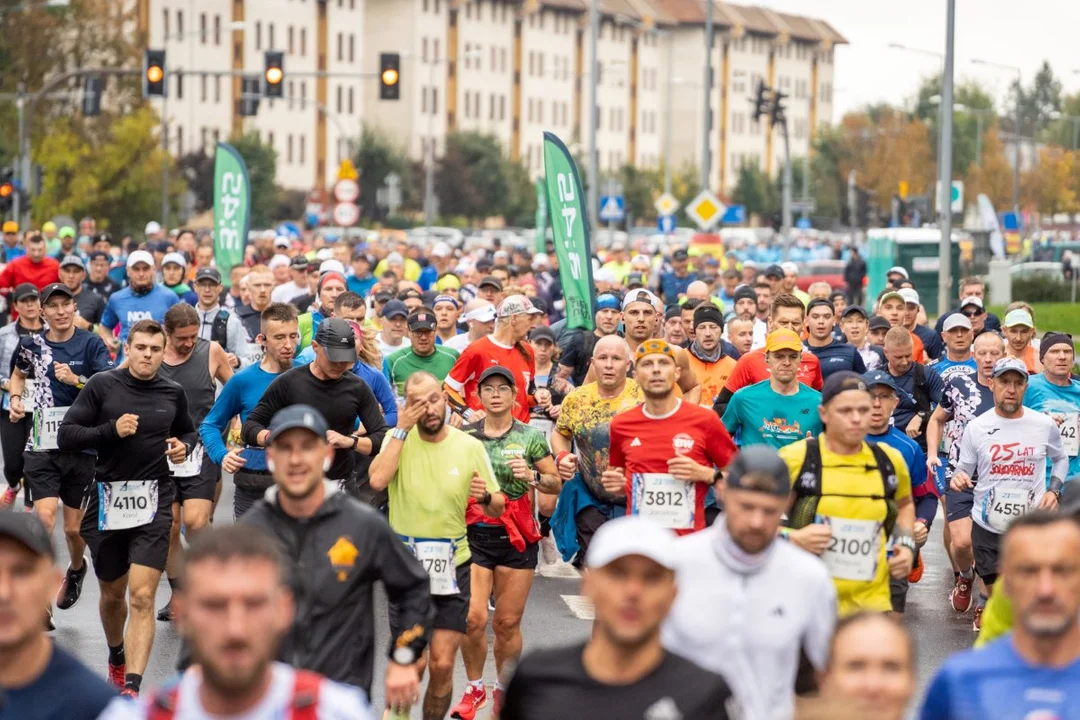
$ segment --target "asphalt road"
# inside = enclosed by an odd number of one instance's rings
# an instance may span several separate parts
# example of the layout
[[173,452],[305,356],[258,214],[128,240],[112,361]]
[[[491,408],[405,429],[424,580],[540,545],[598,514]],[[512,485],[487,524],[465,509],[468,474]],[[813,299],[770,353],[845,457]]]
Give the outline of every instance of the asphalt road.
[[[974,638],[970,613],[959,615],[952,610],[946,598],[954,580],[941,541],[942,518],[940,514],[931,531],[931,539],[923,550],[927,565],[923,580],[909,591],[905,621],[916,637],[919,695],[935,671],[948,655],[971,644]],[[571,577],[536,577],[523,622],[525,649],[581,642],[588,636],[591,626],[588,606],[579,595],[579,582],[575,575]],[[97,611],[98,589],[92,577],[88,577],[80,603],[70,610],[55,612],[55,640],[104,676],[107,662],[106,646]],[[144,690],[158,686],[173,672],[180,645],[179,638],[170,624],[158,623],[153,651],[144,679]],[[377,623],[378,639],[376,677],[373,685],[374,705],[378,708],[382,700],[381,679],[389,634],[385,621]],[[227,482],[215,518],[216,522],[231,523],[231,486]],[[455,678],[455,702],[465,686],[464,668],[459,658]],[[55,540],[61,563],[67,563],[67,552],[59,528]],[[163,577],[158,593],[157,607],[161,607],[169,598],[169,588]],[[385,597],[378,592],[377,617],[386,618]],[[494,660],[489,656],[485,677],[489,684],[494,681]]]

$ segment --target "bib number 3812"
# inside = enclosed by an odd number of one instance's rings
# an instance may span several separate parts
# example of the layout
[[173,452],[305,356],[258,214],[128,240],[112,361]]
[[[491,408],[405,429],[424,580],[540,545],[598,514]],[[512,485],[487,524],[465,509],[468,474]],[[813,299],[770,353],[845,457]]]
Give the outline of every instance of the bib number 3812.
[[664,527],[672,529],[692,529],[694,525],[694,484],[674,478],[672,475],[659,473],[641,473],[632,475],[632,494],[631,513],[646,517]]
[[98,483],[99,515],[98,522],[99,530],[123,530],[150,524],[156,516],[158,505],[158,483],[155,479],[148,481],[123,481]]
[[859,581],[871,581],[876,576],[880,545],[882,538],[881,523],[869,520],[858,520],[825,516],[819,516],[817,522],[830,526],[832,531],[831,539],[822,557],[832,577],[836,579]]

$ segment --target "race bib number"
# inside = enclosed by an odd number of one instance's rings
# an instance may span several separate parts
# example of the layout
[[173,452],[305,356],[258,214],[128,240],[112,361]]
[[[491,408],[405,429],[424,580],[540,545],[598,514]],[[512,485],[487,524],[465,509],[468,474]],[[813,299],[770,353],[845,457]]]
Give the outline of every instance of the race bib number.
[[645,517],[664,527],[672,529],[692,529],[694,525],[694,484],[676,479],[671,474],[653,473],[642,473],[632,475],[632,498],[631,513]]
[[1068,457],[1075,457],[1080,454],[1080,413],[1068,413],[1070,414],[1058,415],[1061,419],[1059,430],[1064,450]]
[[69,406],[60,407],[44,408],[35,411],[32,432],[32,447],[35,451],[58,450],[57,438],[59,429]]
[[24,410],[28,413],[36,410],[36,401],[34,392],[36,383],[34,379],[27,378],[25,381],[24,389],[21,395]]
[[195,446],[188,455],[184,462],[177,464],[168,459],[168,464],[170,475],[174,477],[185,478],[193,477],[200,474],[204,451],[202,444],[195,444]]
[[1032,493],[1026,486],[1010,485],[1000,485],[989,490],[984,500],[983,516],[984,520],[995,532],[1004,533],[1012,521],[1028,512],[1031,508],[1033,497]]
[[822,557],[832,577],[836,579],[870,582],[876,575],[882,537],[882,523],[870,520],[858,520],[819,515],[816,522],[829,526],[832,531],[832,536]]
[[430,591],[432,595],[456,595],[460,593],[458,585],[455,560],[456,550],[456,543],[450,540],[418,540],[410,544],[415,557],[420,561],[428,575],[430,583]]
[[99,507],[98,530],[123,530],[143,526],[152,522],[156,516],[158,505],[158,481],[123,481],[98,483]]

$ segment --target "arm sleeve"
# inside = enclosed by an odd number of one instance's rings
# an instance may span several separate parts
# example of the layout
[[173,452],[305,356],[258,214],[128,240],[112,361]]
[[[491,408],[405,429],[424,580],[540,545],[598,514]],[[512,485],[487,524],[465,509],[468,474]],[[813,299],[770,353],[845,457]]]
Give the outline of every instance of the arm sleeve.
[[389,358],[384,358],[381,369],[383,377],[387,380],[393,390],[394,387],[394,381],[392,371],[389,362]]
[[391,386],[384,376],[373,372],[370,387],[381,407],[385,419],[385,423],[388,428],[396,425],[398,417],[398,406]]
[[358,390],[359,395],[357,413],[360,420],[372,445],[370,456],[375,456],[381,449],[384,437],[388,430],[381,407],[375,395],[366,383],[362,383]]
[[115,328],[119,322],[119,318],[115,308],[114,296],[110,296],[106,303],[100,324],[107,329],[111,330]]
[[189,448],[194,446],[198,441],[199,437],[190,415],[186,393],[181,389],[177,394],[176,411],[170,431],[171,435],[186,444]]
[[394,606],[398,614],[397,626],[403,629],[389,644],[388,653],[391,657],[396,647],[411,647],[419,653],[425,648],[430,637],[434,620],[435,610],[431,599],[429,578],[420,563],[412,556],[407,547],[396,535],[386,521],[380,516],[374,514],[367,522],[379,537],[374,538],[375,558],[375,573],[382,582],[389,600]]
[[12,333],[8,333],[0,334],[0,381],[9,379],[12,367],[13,354],[19,341],[12,325]]
[[89,371],[87,374],[88,377],[100,372],[104,372],[113,368],[113,362],[108,350],[100,336],[94,334],[89,341],[88,356]]
[[97,411],[102,405],[104,398],[100,389],[103,383],[99,381],[99,376],[94,376],[76,397],[74,404],[68,409],[58,431],[57,443],[60,450],[84,450],[110,443],[117,439],[114,422],[110,421],[97,425],[93,424],[97,417]]
[[734,396],[735,391],[726,386],[719,393],[714,401],[713,409],[717,414],[719,416],[726,415],[728,405]]
[[227,452],[227,448],[222,439],[222,434],[230,421],[239,411],[239,404],[240,395],[238,388],[237,376],[234,376],[224,387],[221,393],[199,427],[199,434],[207,454],[216,465],[220,465]]
[[282,381],[283,377],[279,376],[272,381],[257,404],[248,416],[241,429],[241,437],[245,444],[254,447],[259,447],[258,437],[261,432],[266,429],[275,412],[286,404],[286,395]]

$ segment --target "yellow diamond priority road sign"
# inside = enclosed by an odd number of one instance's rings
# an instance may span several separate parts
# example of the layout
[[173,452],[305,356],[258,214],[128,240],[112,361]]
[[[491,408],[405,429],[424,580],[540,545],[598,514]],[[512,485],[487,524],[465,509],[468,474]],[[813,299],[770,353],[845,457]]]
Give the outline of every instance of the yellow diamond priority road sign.
[[686,206],[686,213],[699,227],[703,232],[707,232],[720,221],[727,209],[725,205],[706,189],[699,194]]
[[654,201],[654,206],[660,216],[665,216],[674,214],[679,209],[679,202],[674,196],[669,193],[663,193]]

